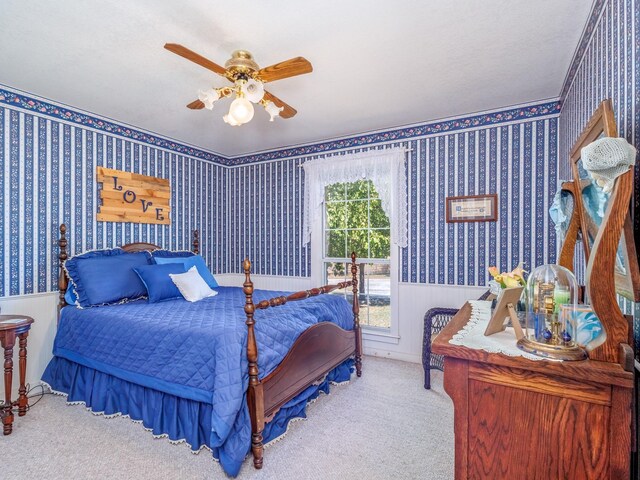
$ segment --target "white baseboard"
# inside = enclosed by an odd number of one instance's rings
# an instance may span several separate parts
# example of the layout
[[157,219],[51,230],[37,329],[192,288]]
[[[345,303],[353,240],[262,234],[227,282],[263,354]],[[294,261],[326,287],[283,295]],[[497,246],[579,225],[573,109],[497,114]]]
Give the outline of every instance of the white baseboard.
[[419,355],[408,353],[396,352],[374,348],[370,347],[366,345],[363,345],[364,354],[377,357],[386,358],[403,361],[411,363],[416,363],[421,364],[422,362],[421,355]]
[[[460,308],[467,300],[478,298],[488,287],[420,284],[400,283],[398,287],[399,317],[398,334],[399,338],[397,342],[389,343],[377,341],[373,338],[366,338],[362,341],[365,353],[377,356],[421,364],[423,336],[423,321],[425,313],[431,308],[437,307],[452,308]],[[304,290],[315,287],[310,277],[295,277],[260,275],[251,275],[255,288],[262,289],[292,291]],[[215,275],[220,284],[226,286],[241,286],[244,280],[244,275],[238,274]]]
[[[318,285],[312,285],[312,279],[309,277],[298,277],[276,276],[251,274],[251,279],[254,284],[254,288],[259,289],[289,291],[296,291],[308,289]],[[245,278],[243,274],[216,274],[215,277],[220,286],[235,286],[242,287]]]
[[[466,300],[477,298],[487,287],[480,287],[450,286],[401,283],[398,288],[399,316],[398,343],[386,343],[372,339],[364,339],[363,344],[364,354],[416,363],[421,363],[424,315],[428,309],[436,307],[447,307],[460,308]],[[30,315],[35,320],[28,339],[27,382],[33,385],[39,382],[45,368],[52,356],[52,348],[56,330],[56,312],[58,292],[0,298],[0,312],[5,313]],[[286,291],[295,291],[313,288],[312,279],[308,277],[291,277],[260,275],[251,275],[256,288]],[[242,286],[244,274],[222,274],[215,277],[222,286]],[[17,393],[17,368],[14,367],[14,376],[13,389]],[[17,367],[17,357],[13,363]]]

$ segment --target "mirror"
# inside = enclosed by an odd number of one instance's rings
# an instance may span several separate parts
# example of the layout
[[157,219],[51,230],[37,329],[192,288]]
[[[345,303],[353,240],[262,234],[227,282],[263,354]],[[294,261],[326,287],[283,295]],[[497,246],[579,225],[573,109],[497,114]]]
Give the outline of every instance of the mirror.
[[[580,155],[582,148],[594,141],[605,136],[618,136],[610,100],[605,100],[598,108],[573,147],[570,154],[574,178],[573,187],[574,198],[585,255],[585,262],[589,261],[590,255],[602,224],[609,212],[618,182],[611,193],[604,192],[602,187],[598,185],[584,167]],[[631,221],[628,213],[617,251],[614,267],[615,284],[617,293],[632,301],[640,301],[640,274],[638,267]]]

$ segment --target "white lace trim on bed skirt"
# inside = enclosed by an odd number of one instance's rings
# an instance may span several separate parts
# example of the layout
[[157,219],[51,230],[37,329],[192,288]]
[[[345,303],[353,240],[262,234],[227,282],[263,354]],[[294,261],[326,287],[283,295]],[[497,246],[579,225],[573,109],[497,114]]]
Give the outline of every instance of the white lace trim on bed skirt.
[[[111,419],[119,417],[127,418],[133,423],[142,425],[143,429],[151,433],[154,430],[143,425],[143,421],[132,419],[129,415],[118,412],[111,414],[106,414],[103,412],[97,412],[86,406],[86,402],[82,401],[76,401],[72,402],[68,401],[65,403],[70,406],[80,405],[84,405],[86,410],[96,416],[101,416],[107,419]],[[199,454],[204,449],[206,449],[213,453],[211,449],[206,445],[201,445],[196,451],[184,438],[175,440],[168,438],[168,434],[161,434],[157,435],[152,433],[153,438],[157,439],[166,438],[170,444],[176,445],[185,443],[190,448],[190,452],[195,455]],[[41,381],[41,383],[47,387],[52,394],[64,397],[69,397],[66,393],[54,390],[48,383]],[[216,462],[220,461],[212,455],[211,457]]]
[[[66,404],[70,406],[80,405],[84,405],[86,410],[96,416],[101,416],[107,419],[112,419],[118,417],[127,418],[133,423],[142,425],[145,430],[151,433],[153,429],[145,427],[142,420],[138,420],[132,419],[129,415],[118,412],[111,414],[106,414],[103,412],[94,412],[91,408],[86,406],[86,402],[82,401],[77,401],[73,402],[67,401]],[[202,449],[206,449],[213,453],[211,449],[206,445],[202,445],[196,450],[184,439],[173,440],[168,438],[168,434],[163,434],[157,435],[152,433],[153,438],[158,439],[167,438],[170,444],[176,445],[184,443],[189,446],[191,454],[198,455]],[[265,449],[282,440],[287,434],[293,423],[307,419],[304,417],[293,417],[287,421],[287,430],[277,437],[271,440],[263,446]],[[41,381],[41,383],[47,387],[52,394],[67,398],[68,394],[53,389],[47,382]],[[329,395],[320,389],[318,397],[307,402],[305,409],[311,404],[316,402],[320,398],[320,394]],[[350,379],[342,382],[329,382],[331,385],[338,386],[346,385],[352,381]],[[213,461],[218,462],[220,461],[212,455]],[[245,458],[252,456],[250,451]]]
[[508,327],[503,331],[486,337],[484,333],[492,315],[491,305],[492,301],[472,300],[468,302],[471,306],[471,315],[467,324],[453,336],[449,343],[456,345],[461,345],[473,349],[482,350],[492,353],[499,353],[513,357],[518,357],[518,356],[537,361],[552,359],[540,357],[523,351],[517,347],[515,334],[512,327]]

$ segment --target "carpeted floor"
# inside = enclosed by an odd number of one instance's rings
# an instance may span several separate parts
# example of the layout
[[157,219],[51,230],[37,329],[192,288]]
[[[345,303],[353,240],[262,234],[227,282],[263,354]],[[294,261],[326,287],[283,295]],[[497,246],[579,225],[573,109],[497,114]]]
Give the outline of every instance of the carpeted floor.
[[[266,449],[263,470],[255,471],[249,457],[237,478],[244,479],[304,480],[309,479],[447,479],[453,478],[453,411],[451,402],[442,387],[442,373],[437,371],[432,372],[432,391],[424,390],[421,365],[371,357],[365,357],[363,377],[345,385],[332,387],[332,392],[308,407],[308,420],[292,423],[286,437]],[[16,417],[13,434],[0,440],[2,478],[13,479],[168,479],[222,479],[227,478],[208,450],[194,456],[185,444],[172,445],[165,439],[156,439],[140,425],[124,417],[109,418],[93,415],[82,406],[67,406],[63,397],[47,395],[24,417]]]

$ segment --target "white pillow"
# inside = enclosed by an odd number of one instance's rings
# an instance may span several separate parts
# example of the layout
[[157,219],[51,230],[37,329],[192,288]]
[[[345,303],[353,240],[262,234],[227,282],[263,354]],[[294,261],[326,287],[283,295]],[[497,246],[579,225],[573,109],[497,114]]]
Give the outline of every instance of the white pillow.
[[186,273],[178,274],[169,274],[171,279],[185,299],[190,302],[195,302],[208,297],[217,295],[218,292],[212,290],[198,272],[196,267],[192,266]]

